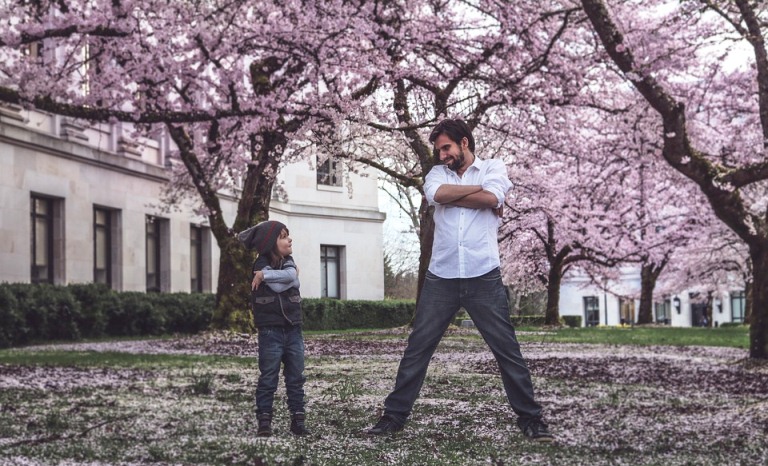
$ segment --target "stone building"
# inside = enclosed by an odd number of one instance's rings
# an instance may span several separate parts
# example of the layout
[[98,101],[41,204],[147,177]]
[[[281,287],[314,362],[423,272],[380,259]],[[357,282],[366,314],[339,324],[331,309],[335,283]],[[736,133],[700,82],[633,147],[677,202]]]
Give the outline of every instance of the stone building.
[[[195,214],[193,205],[177,205],[171,210],[161,209],[161,191],[168,178],[170,140],[161,133],[153,140],[133,141],[127,128],[120,124],[84,124],[64,117],[5,105],[0,108],[0,279],[6,282],[46,282],[56,284],[102,282],[120,291],[215,292],[220,253],[204,217]],[[301,270],[302,294],[307,297],[330,297],[344,299],[382,299],[384,295],[382,233],[385,216],[379,209],[376,173],[344,173],[329,161],[317,171],[314,163],[299,162],[282,168],[278,179],[287,196],[273,199],[269,217],[288,224],[294,243],[294,256]],[[221,195],[227,223],[231,225],[236,209],[234,198]]]

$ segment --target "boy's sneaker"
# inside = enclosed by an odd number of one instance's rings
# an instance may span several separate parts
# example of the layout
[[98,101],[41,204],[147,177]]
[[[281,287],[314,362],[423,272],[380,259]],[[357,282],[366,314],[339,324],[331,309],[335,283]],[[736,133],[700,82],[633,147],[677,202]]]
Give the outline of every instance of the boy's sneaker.
[[518,427],[520,428],[524,436],[536,442],[547,443],[554,441],[554,436],[549,432],[548,427],[540,418],[536,417],[537,418],[519,419],[517,421]]
[[374,435],[378,436],[395,433],[404,429],[404,422],[401,421],[392,416],[385,414],[379,420],[374,427],[365,432],[369,435]]
[[257,415],[258,425],[257,432],[257,436],[262,437],[267,437],[272,435],[273,433],[271,425],[272,421],[272,413],[262,413]]
[[291,415],[291,423],[290,430],[292,434],[299,436],[304,436],[310,434],[309,430],[305,427],[305,414],[302,412],[298,412]]

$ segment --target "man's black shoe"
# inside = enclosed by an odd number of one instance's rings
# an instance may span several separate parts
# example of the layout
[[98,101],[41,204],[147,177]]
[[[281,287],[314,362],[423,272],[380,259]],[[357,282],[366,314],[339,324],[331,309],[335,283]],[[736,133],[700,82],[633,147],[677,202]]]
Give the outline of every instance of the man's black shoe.
[[547,443],[554,441],[554,436],[549,432],[548,427],[540,418],[531,418],[529,419],[518,419],[517,423],[524,436],[536,442]]
[[369,435],[375,435],[379,436],[381,435],[392,434],[403,430],[404,426],[404,422],[398,420],[392,416],[384,414],[379,420],[376,425],[367,431],[365,432]]

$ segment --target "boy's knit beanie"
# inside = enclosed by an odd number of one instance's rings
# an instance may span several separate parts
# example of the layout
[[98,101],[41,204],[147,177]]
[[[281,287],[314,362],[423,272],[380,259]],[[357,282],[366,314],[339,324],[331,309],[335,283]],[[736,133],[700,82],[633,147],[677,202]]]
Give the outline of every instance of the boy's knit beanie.
[[283,229],[287,229],[283,223],[276,221],[265,221],[239,233],[238,238],[244,245],[247,249],[255,249],[260,255],[272,250]]

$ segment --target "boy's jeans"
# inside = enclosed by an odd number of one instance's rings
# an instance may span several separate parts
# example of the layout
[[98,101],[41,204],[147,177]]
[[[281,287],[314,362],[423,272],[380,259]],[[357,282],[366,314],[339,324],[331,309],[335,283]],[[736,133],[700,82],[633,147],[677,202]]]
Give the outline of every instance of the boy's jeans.
[[303,387],[305,380],[303,373],[304,369],[304,344],[301,326],[287,326],[285,327],[259,327],[258,332],[258,359],[260,374],[256,394],[256,403],[257,413],[271,413],[273,409],[274,394],[277,388],[281,362],[283,365],[283,371],[287,395],[287,402],[290,413],[304,412],[304,392]]
[[534,393],[529,371],[521,353],[509,315],[508,301],[501,279],[500,272],[498,268],[481,276],[465,279],[443,279],[427,271],[407,346],[399,366],[394,391],[385,399],[385,413],[403,422],[410,414],[426,376],[428,365],[435,350],[448,326],[461,306],[466,310],[492,352],[498,364],[508,401],[517,415],[524,419],[541,416],[542,408],[534,399]]

